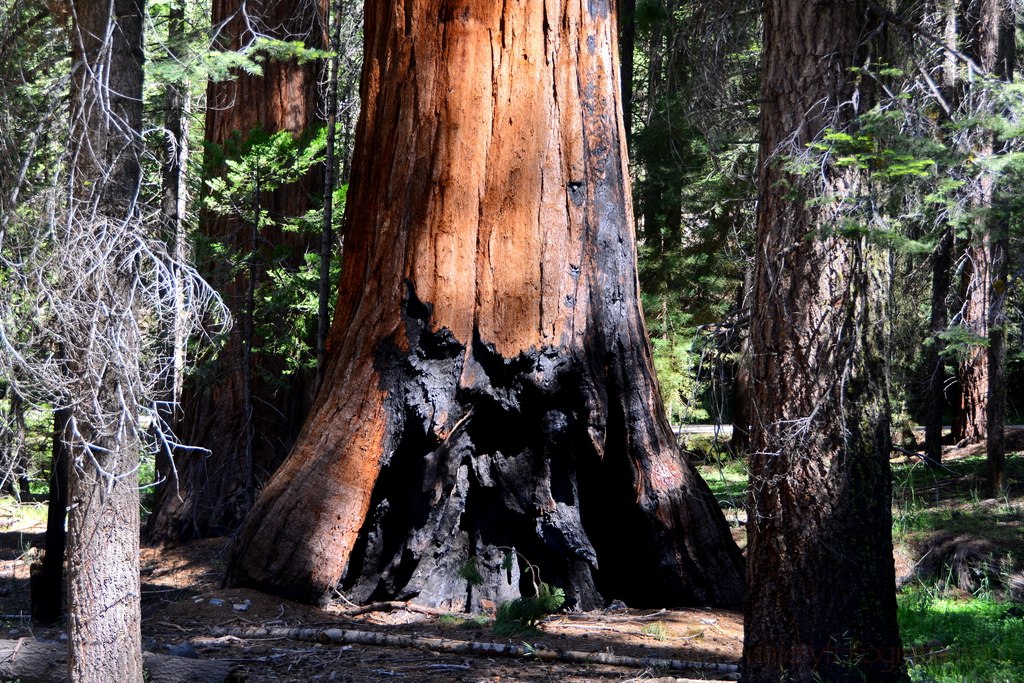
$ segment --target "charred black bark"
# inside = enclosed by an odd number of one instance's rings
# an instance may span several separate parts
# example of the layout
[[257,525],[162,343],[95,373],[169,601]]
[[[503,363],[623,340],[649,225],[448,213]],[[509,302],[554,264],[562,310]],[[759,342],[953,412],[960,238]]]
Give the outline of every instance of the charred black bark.
[[[674,540],[658,538],[658,529],[638,503],[628,460],[599,453],[590,435],[592,404],[585,389],[590,368],[582,354],[550,347],[533,349],[509,360],[476,338],[468,350],[446,330],[430,332],[431,308],[410,292],[403,308],[409,352],[389,343],[378,354],[377,367],[389,397],[386,408],[394,443],[374,491],[369,512],[342,585],[353,600],[411,599],[434,606],[475,610],[532,592],[535,578],[526,570],[525,559],[540,568],[539,579],[565,590],[568,605],[580,609],[597,609],[614,597],[636,605],[695,604],[737,604],[741,593],[736,568],[742,563],[737,548],[721,548],[726,571],[691,583],[680,579],[679,567],[662,556]],[[611,411],[606,429],[604,452],[623,453],[630,436],[620,413]],[[455,427],[441,440],[432,426],[442,412]],[[621,404],[621,389],[607,387],[609,406]],[[697,561],[689,561],[686,576],[701,576]],[[697,494],[713,506],[712,494],[703,484]],[[639,568],[661,568],[653,573],[638,580]]]

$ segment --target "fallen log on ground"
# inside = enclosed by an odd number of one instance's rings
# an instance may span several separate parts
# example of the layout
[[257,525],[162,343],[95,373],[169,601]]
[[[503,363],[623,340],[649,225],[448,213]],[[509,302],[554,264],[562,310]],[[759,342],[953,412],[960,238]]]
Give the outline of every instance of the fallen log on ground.
[[[67,679],[67,663],[68,647],[66,643],[51,641],[43,641],[30,638],[0,640],[0,681],[18,681],[22,683],[64,683]],[[185,658],[144,652],[143,659],[148,683],[224,683],[230,680],[235,667],[231,662]]]
[[727,673],[738,673],[738,665],[726,663],[680,660],[656,657],[632,657],[603,652],[589,652],[569,650],[558,650],[522,645],[481,641],[468,641],[434,637],[411,636],[352,629],[329,628],[241,627],[216,627],[210,632],[216,636],[231,636],[241,638],[285,638],[298,641],[402,647],[458,654],[476,654],[531,658],[541,661],[598,664],[635,668],[652,668],[677,671],[703,671]]
[[353,617],[373,612],[402,610],[435,616],[442,616],[450,614],[452,612],[439,609],[417,605],[407,601],[386,601],[351,608],[342,612],[343,616],[348,617]]

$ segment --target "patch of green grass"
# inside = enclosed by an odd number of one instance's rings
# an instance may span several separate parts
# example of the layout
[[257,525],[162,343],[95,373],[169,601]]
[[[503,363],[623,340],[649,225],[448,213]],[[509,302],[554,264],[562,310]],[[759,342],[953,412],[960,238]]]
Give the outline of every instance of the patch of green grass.
[[[934,505],[950,499],[981,501],[984,497],[984,479],[986,475],[986,457],[983,454],[944,461],[941,467],[933,469],[921,462],[894,465],[892,469],[894,498],[897,504],[916,502],[927,505]],[[1006,469],[1007,479],[1024,479],[1024,460],[1019,453],[1007,458]]]
[[993,508],[983,509],[968,508],[924,509],[913,512],[904,533],[911,542],[934,532],[944,532],[968,535],[980,539],[988,540],[1002,547],[1020,547],[1024,550],[1024,538],[1021,530],[1024,523],[1024,507],[1011,505],[1006,505]]
[[723,438],[722,434],[688,434],[681,437],[681,446],[692,455],[690,456],[703,463],[712,463],[716,461],[727,460],[733,457],[728,438]]
[[476,629],[489,626],[492,620],[483,615],[469,615],[445,614],[437,617],[437,624],[444,628]]
[[898,617],[913,680],[940,683],[1023,681],[1024,676],[1024,609],[1019,605],[983,597],[966,600],[958,600],[943,597],[935,591],[922,586],[906,590],[898,596]]
[[484,615],[473,615],[463,620],[463,622],[459,627],[466,629],[474,629],[491,626],[494,620]]
[[[1024,554],[1024,505],[1019,498],[994,500],[985,498],[982,493],[986,464],[984,455],[950,461],[937,469],[930,469],[921,463],[893,466],[893,521],[894,541],[898,544],[916,545],[937,533],[964,535],[988,541],[1010,552]],[[1024,460],[1019,454],[1007,460],[1007,473],[1010,480],[1024,480]]]
[[8,528],[23,527],[38,524],[45,524],[47,519],[47,505],[42,503],[18,503],[13,497],[5,496],[0,499],[0,519],[4,520],[3,524]]
[[668,640],[668,631],[664,623],[660,622],[653,622],[642,627],[641,632],[644,635],[652,637],[660,641]]
[[713,464],[706,464],[698,466],[698,470],[702,478],[706,481],[719,504],[725,504],[732,507],[740,507],[744,505],[747,491],[748,479],[748,471],[744,459],[738,459],[723,460]]

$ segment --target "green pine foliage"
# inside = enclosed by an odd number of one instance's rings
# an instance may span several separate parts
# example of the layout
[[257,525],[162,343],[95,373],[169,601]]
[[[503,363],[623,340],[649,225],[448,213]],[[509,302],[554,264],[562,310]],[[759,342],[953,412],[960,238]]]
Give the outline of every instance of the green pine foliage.
[[539,622],[545,617],[555,612],[562,607],[565,601],[565,592],[560,588],[553,588],[542,581],[537,583],[537,593],[533,596],[517,598],[503,603],[499,606],[493,628],[493,632],[497,635],[506,636],[520,636],[536,633]]
[[[221,215],[237,217],[247,226],[263,231],[275,226],[286,232],[298,232],[319,236],[321,228],[321,212],[317,201],[307,214],[297,217],[278,217],[264,207],[261,197],[306,176],[314,166],[322,162],[326,141],[326,130],[321,128],[313,135],[297,139],[285,130],[272,133],[256,130],[245,136],[235,135],[223,146],[207,145],[207,165],[221,173],[208,172],[207,189],[204,204],[208,210]],[[313,344],[317,323],[320,254],[304,253],[300,267],[293,266],[295,259],[290,247],[280,244],[258,244],[255,252],[249,247],[240,249],[225,241],[205,241],[202,245],[211,262],[219,263],[221,281],[244,273],[253,258],[261,259],[265,276],[258,283],[252,317],[256,326],[254,351],[271,354],[285,361],[284,376],[315,367],[316,356]],[[342,217],[347,186],[341,186],[335,191],[335,217]],[[332,282],[338,282],[340,263],[332,262]],[[265,378],[273,382],[281,378],[276,374]]]
[[[553,587],[541,580],[538,567],[530,562],[517,551],[511,548],[502,548],[505,552],[502,564],[502,571],[510,572],[517,561],[523,568],[524,575],[529,576],[533,584],[533,595],[525,595],[503,603],[499,606],[492,630],[496,635],[509,636],[522,636],[536,633],[539,623],[544,617],[557,611],[564,605],[566,596],[561,588]],[[483,582],[474,559],[463,568],[463,576],[471,581]],[[467,567],[471,568],[470,573],[466,573]]]
[[756,13],[743,13],[741,3],[732,1],[666,3],[659,0],[637,2],[634,92],[634,133],[631,144],[638,232],[639,273],[643,305],[653,342],[654,360],[664,400],[674,424],[727,418],[729,389],[722,383],[734,366],[741,335],[723,333],[722,320],[741,317],[744,277],[750,263],[755,201],[759,22]]
[[[229,49],[218,42],[210,43],[211,30],[207,5],[181,0],[164,0],[146,3],[149,21],[147,50],[149,61],[146,66],[147,83],[156,89],[167,83],[195,83],[203,86],[207,83],[230,80],[240,73],[261,77],[266,62],[292,60],[300,64],[328,58],[331,53],[325,50],[310,48],[300,41],[291,41],[259,36],[237,50]],[[178,56],[172,56],[167,43],[167,17],[172,5],[184,6],[188,28],[184,45],[177,46]]]
[[256,129],[243,136],[238,132],[223,146],[207,144],[207,168],[222,168],[224,172],[216,175],[210,174],[206,182],[207,188],[204,205],[216,214],[237,216],[248,225],[267,226],[276,223],[284,225],[282,219],[269,213],[261,204],[260,197],[303,178],[314,165],[322,161],[327,137],[323,128],[312,138],[295,138],[287,131],[268,132]]

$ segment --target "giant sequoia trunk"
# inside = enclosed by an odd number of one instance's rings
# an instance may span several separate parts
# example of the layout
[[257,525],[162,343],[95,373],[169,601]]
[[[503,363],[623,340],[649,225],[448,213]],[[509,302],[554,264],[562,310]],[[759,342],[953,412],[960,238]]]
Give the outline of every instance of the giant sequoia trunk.
[[868,3],[861,0],[772,0],[766,4],[764,70],[755,285],[751,329],[751,384],[754,396],[744,652],[744,681],[881,681],[902,679],[902,653],[897,625],[891,534],[888,402],[885,373],[884,261],[867,237],[849,229],[859,218],[860,171],[816,159],[807,177],[787,172],[787,161],[828,129],[851,131],[857,103],[869,100],[871,94],[858,90],[851,68],[865,64]]
[[[254,321],[249,284],[257,286],[274,249],[290,249],[289,266],[301,266],[305,253],[316,248],[314,239],[300,233],[290,233],[270,225],[261,226],[256,235],[237,218],[205,214],[200,228],[205,238],[224,242],[239,258],[250,257],[254,238],[258,245],[250,270],[240,274],[229,267],[208,266],[208,277],[221,293],[236,323],[216,359],[187,385],[182,399],[183,415],[178,431],[184,443],[207,450],[181,449],[175,454],[176,475],[167,462],[160,474],[167,480],[160,489],[147,531],[151,542],[174,541],[227,533],[237,528],[255,495],[253,483],[266,479],[284,459],[294,442],[309,405],[308,373],[283,374],[284,360],[270,353],[252,353],[250,347],[259,338],[253,327],[274,321]],[[315,63],[267,59],[261,76],[239,72],[233,80],[209,84],[205,141],[224,146],[236,133],[244,138],[255,129],[272,133],[283,129],[300,136],[317,120],[317,71]],[[286,2],[215,0],[211,16],[223,35],[232,37],[228,48],[237,49],[259,35],[287,40],[301,40],[308,48],[324,45],[319,5],[311,0],[290,0]],[[318,179],[312,178],[263,194],[261,204],[275,219],[303,215],[310,207],[310,195],[321,190]]]
[[236,541],[228,580],[307,600],[321,600],[341,581],[356,599],[411,598],[426,604],[473,609],[516,595],[536,578],[505,558],[514,550],[538,567],[541,581],[564,588],[571,604],[588,609],[614,597],[640,604],[738,604],[743,561],[709,490],[679,453],[660,401],[639,303],[619,96],[614,12],[611,3],[481,2],[462,0],[411,0],[403,5],[377,0],[367,3],[363,96],[347,215],[344,268],[323,386],[292,455],[266,487]]

